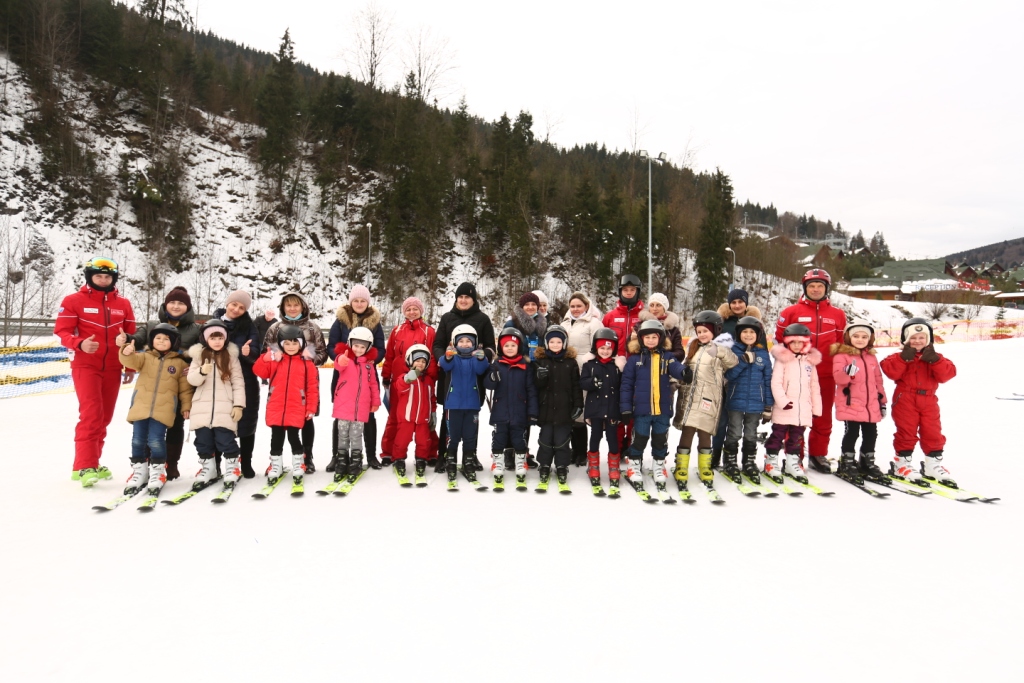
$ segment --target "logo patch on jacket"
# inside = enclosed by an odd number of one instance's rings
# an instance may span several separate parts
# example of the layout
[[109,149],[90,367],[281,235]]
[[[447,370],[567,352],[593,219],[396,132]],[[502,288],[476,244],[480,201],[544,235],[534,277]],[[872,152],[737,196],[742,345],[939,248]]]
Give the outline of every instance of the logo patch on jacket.
[[172,365],[167,368],[168,373],[174,375],[172,374],[176,374],[177,370],[175,366]]
[[85,313],[94,313],[98,314],[100,309],[96,308],[89,308],[87,307],[83,309],[84,314]]
[[811,322],[813,321],[813,317],[807,316],[800,316],[802,317],[798,317],[797,322]]

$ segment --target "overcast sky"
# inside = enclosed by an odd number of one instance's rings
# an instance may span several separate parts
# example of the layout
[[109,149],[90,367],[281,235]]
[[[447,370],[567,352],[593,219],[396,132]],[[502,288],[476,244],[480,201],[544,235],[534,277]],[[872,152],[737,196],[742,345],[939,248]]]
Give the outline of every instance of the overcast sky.
[[[614,149],[633,149],[632,131],[639,130],[639,146],[682,163],[689,153],[695,170],[720,168],[732,177],[736,197],[840,222],[847,231],[884,232],[895,254],[912,258],[935,256],[1024,235],[1024,38],[1024,2],[864,2],[852,3],[759,1],[686,3],[516,1],[507,3],[378,0],[377,7],[394,15],[395,49],[385,75],[391,85],[401,80],[401,53],[407,33],[422,27],[447,40],[455,55],[448,96],[440,104],[453,106],[464,94],[472,113],[489,120],[528,109],[534,116],[536,134],[564,147],[596,141]],[[198,14],[198,27],[273,53],[285,29],[290,27],[298,58],[320,69],[356,73],[344,54],[352,42],[354,15],[367,3],[303,0],[186,0]]]

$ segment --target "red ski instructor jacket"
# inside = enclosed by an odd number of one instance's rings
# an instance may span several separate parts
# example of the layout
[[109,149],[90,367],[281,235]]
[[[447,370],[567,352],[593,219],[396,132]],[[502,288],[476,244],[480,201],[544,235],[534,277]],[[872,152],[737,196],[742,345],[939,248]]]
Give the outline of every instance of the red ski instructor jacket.
[[[129,336],[136,332],[136,323],[130,302],[125,298],[121,297],[116,289],[109,292],[104,292],[84,284],[78,292],[66,296],[61,303],[55,323],[54,334],[60,338],[62,345],[70,350],[71,365],[77,367],[121,373],[122,368],[118,358],[116,339],[121,329]],[[91,337],[100,344],[97,351],[91,354],[81,351],[81,343]]]

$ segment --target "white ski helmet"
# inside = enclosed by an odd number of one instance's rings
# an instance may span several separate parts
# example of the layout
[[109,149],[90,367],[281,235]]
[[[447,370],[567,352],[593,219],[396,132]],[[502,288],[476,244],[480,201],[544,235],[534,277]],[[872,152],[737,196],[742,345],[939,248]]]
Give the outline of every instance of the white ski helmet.
[[348,340],[350,347],[353,341],[359,341],[365,343],[369,349],[373,343],[373,332],[366,327],[360,326],[351,330]]
[[476,329],[467,324],[460,324],[452,332],[450,343],[454,346],[460,336],[467,335],[472,336],[475,348],[478,337]]
[[431,356],[429,349],[424,344],[414,344],[406,351],[405,358],[406,365],[411,368],[414,362],[419,359],[424,359],[429,364]]

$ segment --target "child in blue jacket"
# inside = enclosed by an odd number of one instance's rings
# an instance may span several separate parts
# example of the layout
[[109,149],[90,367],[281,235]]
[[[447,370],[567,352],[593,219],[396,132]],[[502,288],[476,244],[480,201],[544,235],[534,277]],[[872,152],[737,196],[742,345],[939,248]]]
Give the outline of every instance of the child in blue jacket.
[[492,392],[490,423],[494,428],[492,438],[492,472],[495,492],[504,490],[503,479],[505,468],[504,450],[509,447],[514,448],[517,486],[525,486],[527,452],[528,448],[526,440],[527,428],[531,420],[536,421],[539,415],[538,398],[533,373],[527,353],[528,346],[524,335],[516,328],[505,328],[500,333],[498,342],[499,356],[490,366],[490,370],[484,380],[484,387]]
[[600,478],[600,455],[599,448],[602,436],[608,441],[608,470],[612,497],[617,496],[620,479],[620,456],[617,429],[621,418],[619,412],[619,396],[621,380],[621,372],[615,361],[615,355],[618,345],[618,335],[609,328],[602,328],[595,331],[591,351],[593,357],[585,362],[581,371],[580,386],[586,392],[584,415],[585,421],[592,428],[587,456],[588,473],[595,495],[604,496]]
[[475,461],[479,413],[481,408],[479,383],[489,367],[484,350],[478,347],[476,330],[472,326],[463,324],[453,330],[450,343],[438,364],[449,376],[448,390],[444,400],[444,415],[447,425],[446,466],[449,490],[457,490],[457,456],[459,443],[473,444],[472,451],[463,450],[463,473],[470,482],[476,482],[475,468],[466,464]]
[[738,339],[733,345],[733,350],[740,363],[726,371],[726,409],[728,413],[728,429],[723,451],[724,455],[722,469],[723,474],[737,483],[741,483],[741,472],[737,465],[738,444],[742,436],[742,475],[756,483],[760,483],[756,461],[757,441],[757,427],[759,420],[763,423],[770,421],[774,401],[771,387],[772,369],[766,336],[761,320],[752,316],[746,316],[737,321],[736,332]]
[[671,342],[662,323],[657,320],[647,320],[640,325],[636,340],[631,340],[628,345],[629,354],[623,373],[620,390],[620,412],[622,419],[634,419],[633,441],[628,452],[626,476],[631,485],[647,502],[656,502],[643,490],[642,469],[643,453],[649,440],[651,440],[655,482],[660,492],[664,490],[667,477],[665,462],[668,452],[668,432],[673,412],[673,391],[670,378],[686,383],[692,382],[692,371],[684,364],[679,362],[671,351]]

